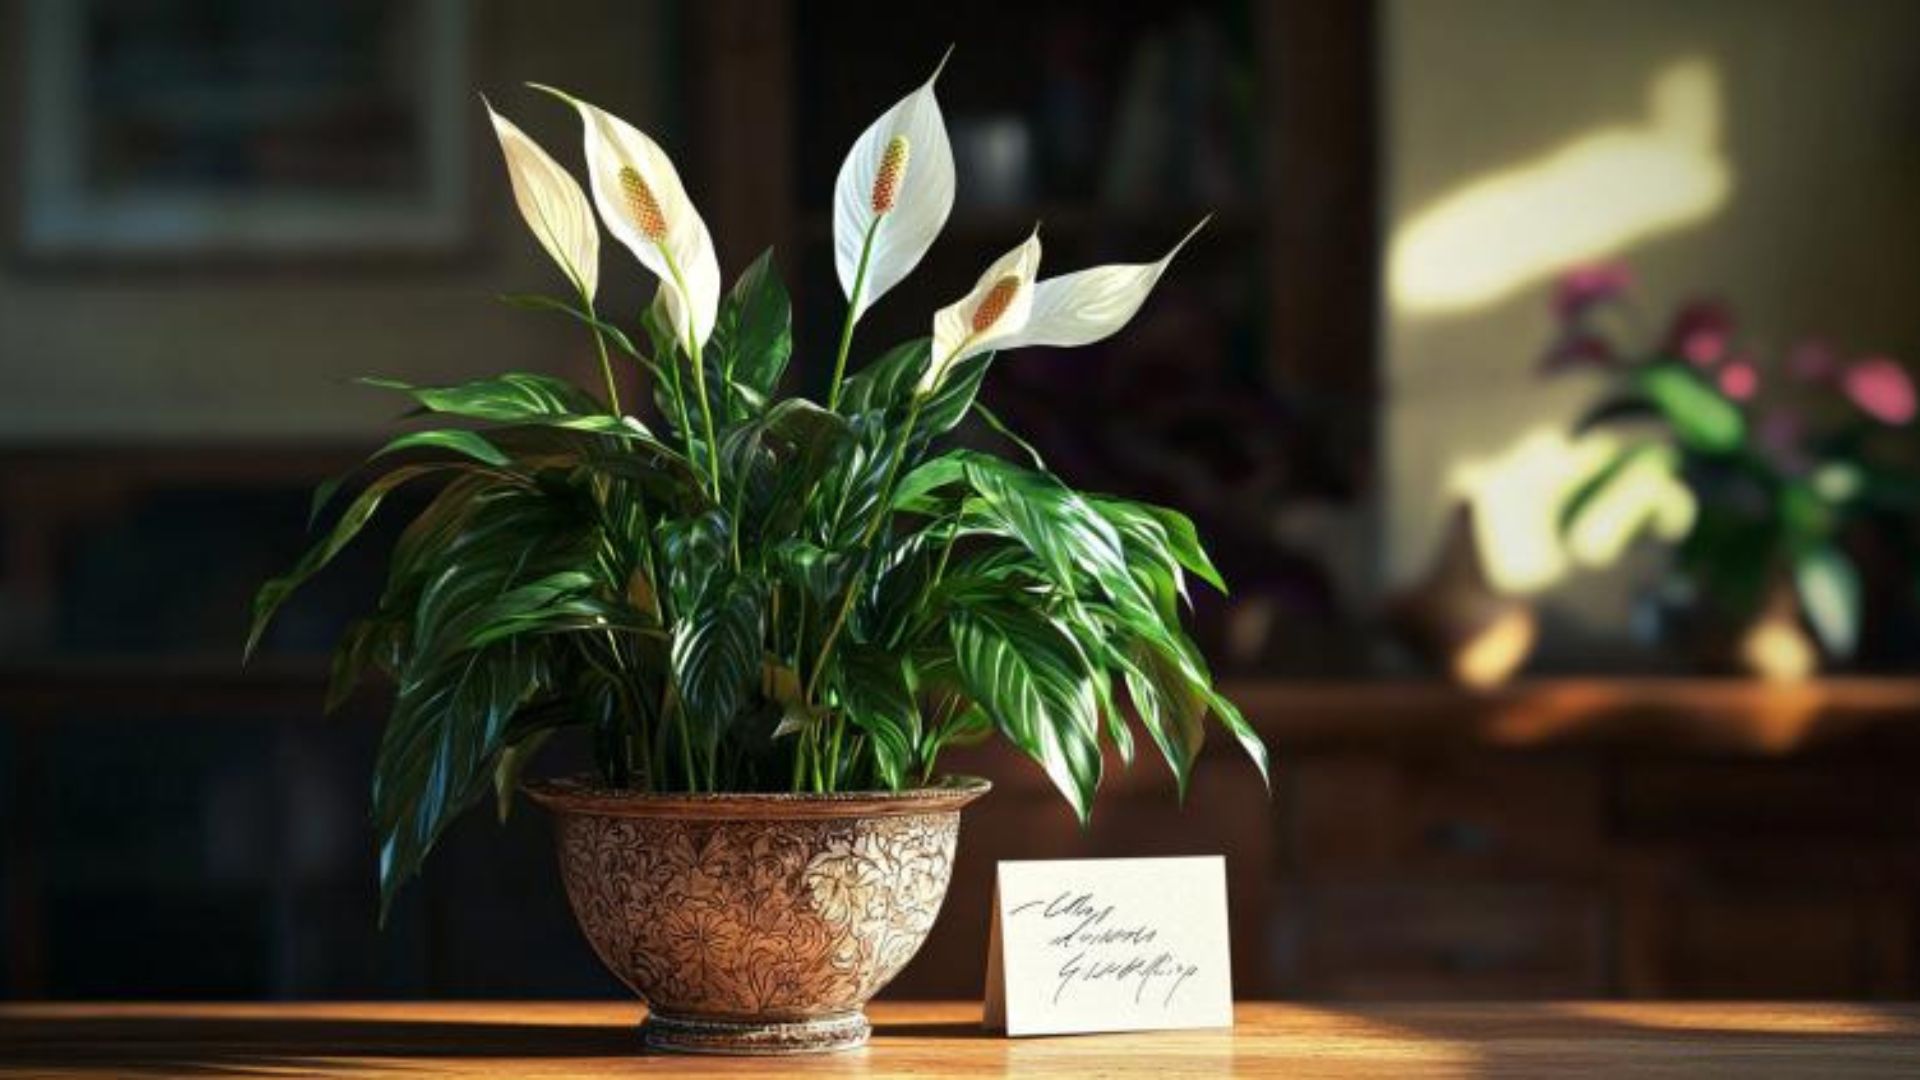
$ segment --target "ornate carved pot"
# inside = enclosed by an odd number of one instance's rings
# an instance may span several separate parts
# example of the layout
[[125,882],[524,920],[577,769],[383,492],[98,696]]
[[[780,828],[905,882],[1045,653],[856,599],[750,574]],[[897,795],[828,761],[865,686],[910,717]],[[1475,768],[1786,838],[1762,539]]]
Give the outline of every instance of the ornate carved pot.
[[600,960],[647,1003],[644,1044],[651,1049],[730,1054],[788,1054],[850,1049],[864,1044],[871,1029],[861,1009],[915,954],[936,919],[949,882],[962,808],[990,789],[985,780],[958,777],[934,787],[899,793],[779,794],[650,794],[601,789],[573,780],[529,784],[528,793],[554,814],[561,872],[575,917]]

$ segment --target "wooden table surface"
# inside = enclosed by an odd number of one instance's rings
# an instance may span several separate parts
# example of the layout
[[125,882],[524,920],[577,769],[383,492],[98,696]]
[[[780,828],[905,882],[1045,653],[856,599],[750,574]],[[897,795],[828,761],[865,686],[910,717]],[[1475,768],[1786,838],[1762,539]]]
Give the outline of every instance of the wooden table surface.
[[604,1077],[649,1075],[974,1077],[1014,1073],[1046,1076],[1537,1077],[1595,1076],[1884,1077],[1920,1075],[1920,1005],[1593,1003],[1379,1005],[1241,1004],[1236,1030],[1009,1040],[980,1031],[976,1003],[881,1003],[870,1009],[877,1030],[869,1048],[844,1054],[784,1059],[658,1057],[640,1055],[634,1028],[642,1009],[630,1003],[17,1004],[0,1006],[0,1076],[65,1077]]

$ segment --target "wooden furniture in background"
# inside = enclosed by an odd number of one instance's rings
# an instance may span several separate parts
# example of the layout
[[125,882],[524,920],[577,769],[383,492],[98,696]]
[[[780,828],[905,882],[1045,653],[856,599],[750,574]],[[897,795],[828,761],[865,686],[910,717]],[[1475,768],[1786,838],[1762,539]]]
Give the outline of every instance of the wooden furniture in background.
[[1920,789],[1911,782],[1920,757],[1920,680],[1855,678],[1779,687],[1727,679],[1542,679],[1481,696],[1434,683],[1236,683],[1226,688],[1268,739],[1278,766],[1270,799],[1228,739],[1212,738],[1184,810],[1157,761],[1109,776],[1090,830],[1077,827],[1037,771],[997,747],[951,763],[992,777],[1000,789],[971,812],[947,914],[895,991],[906,996],[954,996],[979,986],[990,865],[1001,858],[1226,852],[1229,858],[1237,986],[1244,995],[1330,999],[1904,997],[1920,994]]
[[[1851,679],[1787,689],[1701,680],[1546,680],[1479,697],[1434,684],[1239,683],[1228,688],[1269,739],[1279,766],[1271,798],[1233,747],[1213,739],[1185,808],[1155,761],[1110,774],[1091,829],[1081,830],[1032,764],[1000,748],[958,754],[952,768],[991,776],[999,789],[970,812],[947,910],[924,951],[890,992],[899,996],[972,996],[982,984],[991,865],[997,859],[1224,852],[1229,857],[1237,987],[1242,995],[1337,999],[1505,997],[1913,997],[1920,989],[1914,952],[1920,899],[1920,797],[1910,779],[1920,755],[1920,681]],[[97,663],[0,669],[0,713],[8,754],[6,981],[16,997],[49,992],[46,930],[54,903],[141,893],[142,863],[62,881],[46,867],[56,854],[71,878],[74,854],[48,851],[48,805],[61,780],[44,769],[71,717],[155,715],[168,723],[119,729],[135,741],[270,726],[284,745],[341,744],[349,750],[334,766],[350,801],[277,810],[286,819],[354,813],[376,715],[325,721],[318,709],[324,674],[317,665],[271,665],[241,674],[226,666]],[[560,905],[542,820],[524,812],[504,839],[482,813],[454,833],[400,918],[402,955],[413,956],[422,992],[598,979]],[[357,926],[372,945],[397,947],[370,929],[371,841],[350,821],[348,857],[316,878],[293,857],[268,859],[258,902],[283,923],[320,895],[343,909],[336,921],[292,925],[279,950],[353,952],[337,938]],[[257,990],[300,994],[343,988],[272,952],[260,961],[286,973]],[[301,783],[298,754],[256,762],[273,790]],[[476,967],[480,934],[498,962]]]
[[0,1005],[0,1077],[134,1080],[185,1075],[318,1074],[344,1078],[402,1075],[421,1077],[777,1076],[1056,1077],[1121,1076],[1364,1077],[1613,1077],[1651,1073],[1709,1077],[1907,1077],[1920,1056],[1920,1008],[1834,1004],[1537,1004],[1318,1006],[1270,1003],[1240,1005],[1233,1030],[1006,1039],[979,1029],[979,1003],[878,1003],[869,1010],[875,1029],[870,1046],[850,1053],[801,1058],[754,1059],[640,1055],[635,1026],[643,1011],[634,1003],[493,1003],[209,1005]]

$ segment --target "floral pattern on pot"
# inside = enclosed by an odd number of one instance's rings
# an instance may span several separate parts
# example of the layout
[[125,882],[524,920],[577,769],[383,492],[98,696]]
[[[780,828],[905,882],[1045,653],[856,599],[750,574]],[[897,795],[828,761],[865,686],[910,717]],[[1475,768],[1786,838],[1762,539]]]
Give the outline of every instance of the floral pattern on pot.
[[913,956],[937,917],[950,877],[959,821],[957,811],[897,816],[758,821],[620,817],[561,811],[557,819],[560,856],[567,892],[577,919],[600,959],[654,1009],[676,1015],[713,1018],[802,1019],[856,1010],[896,975]]

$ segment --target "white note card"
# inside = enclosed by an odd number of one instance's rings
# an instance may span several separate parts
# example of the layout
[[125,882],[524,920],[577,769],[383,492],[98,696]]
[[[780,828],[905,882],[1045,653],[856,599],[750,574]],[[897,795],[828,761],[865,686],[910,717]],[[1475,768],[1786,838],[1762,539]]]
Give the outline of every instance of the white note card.
[[1198,857],[1000,862],[998,869],[989,950],[984,1024],[1013,1036],[1233,1026],[1225,863],[1223,856]]

